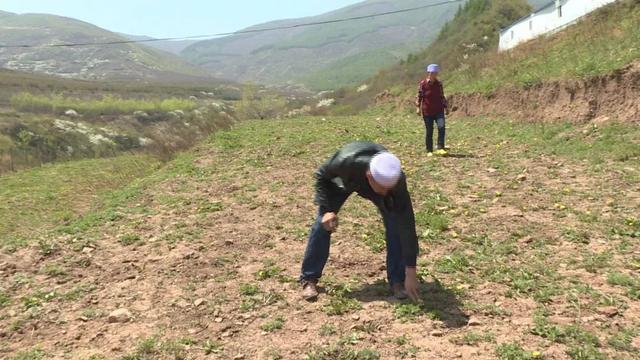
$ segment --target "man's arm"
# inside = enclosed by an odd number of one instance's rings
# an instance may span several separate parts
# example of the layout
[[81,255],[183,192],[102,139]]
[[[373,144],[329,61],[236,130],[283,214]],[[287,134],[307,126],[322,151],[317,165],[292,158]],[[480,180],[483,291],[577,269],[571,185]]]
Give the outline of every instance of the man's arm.
[[404,173],[396,189],[394,211],[397,218],[400,239],[402,250],[402,255],[405,261],[405,290],[410,298],[414,301],[419,301],[419,294],[416,265],[419,248],[415,225],[415,218],[409,193],[407,189],[406,180]]
[[419,87],[415,102],[416,109],[416,113],[419,115],[423,114],[422,113],[422,104],[424,96],[423,90],[422,81],[419,83]]
[[316,180],[316,194],[315,199],[317,204],[319,205],[321,214],[324,214],[330,212],[336,212],[335,205],[331,202],[336,196],[335,192],[336,192],[335,186],[331,181],[337,174],[339,164],[335,161],[336,155],[319,167],[315,174]]
[[450,110],[449,111],[449,106],[447,98],[445,96],[444,91],[444,87],[442,83],[441,84],[442,102],[446,113],[448,114]]
[[403,174],[394,192],[394,212],[398,222],[400,240],[402,247],[402,254],[407,266],[415,267],[419,249],[415,225],[415,218],[411,200],[409,193],[407,189],[406,178]]
[[334,157],[322,165],[315,173],[316,179],[316,202],[319,206],[322,219],[322,225],[325,230],[329,232],[334,232],[337,228],[338,224],[337,211],[334,198],[337,196],[335,187],[331,180],[336,174],[338,164],[337,166],[334,155]]

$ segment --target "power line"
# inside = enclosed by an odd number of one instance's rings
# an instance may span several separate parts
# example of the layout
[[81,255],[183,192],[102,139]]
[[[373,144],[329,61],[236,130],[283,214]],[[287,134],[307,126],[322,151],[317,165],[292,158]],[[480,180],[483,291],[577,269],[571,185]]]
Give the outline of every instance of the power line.
[[93,46],[102,45],[112,45],[136,43],[146,43],[164,41],[169,41],[212,38],[223,36],[246,34],[299,28],[318,25],[322,25],[346,22],[371,18],[402,13],[410,12],[443,5],[462,2],[466,0],[449,0],[411,8],[409,8],[372,14],[330,20],[266,28],[241,30],[233,32],[199,35],[180,37],[173,37],[133,40],[122,40],[103,42],[96,42],[74,43],[52,44],[31,45],[27,44],[17,45],[0,45],[0,49],[5,48],[44,48],[67,47]]

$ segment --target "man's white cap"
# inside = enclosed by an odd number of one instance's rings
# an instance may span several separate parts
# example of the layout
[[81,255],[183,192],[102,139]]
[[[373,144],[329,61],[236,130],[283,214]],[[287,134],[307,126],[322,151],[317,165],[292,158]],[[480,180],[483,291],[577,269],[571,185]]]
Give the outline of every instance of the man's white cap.
[[372,158],[369,166],[369,170],[376,183],[386,188],[391,188],[395,186],[401,174],[401,162],[397,157],[389,152],[380,152]]

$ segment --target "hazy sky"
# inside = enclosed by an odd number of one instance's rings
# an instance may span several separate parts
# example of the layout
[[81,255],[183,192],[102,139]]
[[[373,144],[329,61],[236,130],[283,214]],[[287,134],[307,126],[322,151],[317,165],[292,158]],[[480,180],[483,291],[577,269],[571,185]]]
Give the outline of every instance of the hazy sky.
[[85,21],[112,31],[157,37],[176,37],[236,31],[248,26],[272,20],[316,15],[362,1],[363,0],[184,0],[180,1],[176,0],[0,0],[0,10],[18,13],[47,13],[70,17]]

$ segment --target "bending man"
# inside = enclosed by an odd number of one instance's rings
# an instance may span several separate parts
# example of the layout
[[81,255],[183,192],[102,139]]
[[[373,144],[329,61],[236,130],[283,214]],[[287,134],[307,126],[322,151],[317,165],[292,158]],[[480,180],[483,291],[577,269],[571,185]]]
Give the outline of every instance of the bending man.
[[413,209],[404,174],[401,170],[399,159],[380,145],[367,142],[355,142],[346,145],[316,171],[316,203],[320,206],[317,219],[311,230],[302,266],[300,281],[303,287],[302,296],[310,302],[318,297],[317,285],[329,255],[331,233],[338,228],[338,212],[349,196],[354,192],[375,204],[382,216],[386,232],[387,266],[387,277],[394,296],[398,298],[404,298],[408,295],[414,302],[419,298],[416,271],[416,259],[418,252],[418,246]]

